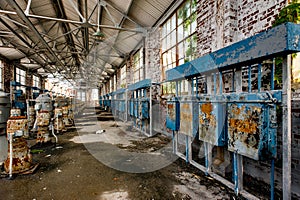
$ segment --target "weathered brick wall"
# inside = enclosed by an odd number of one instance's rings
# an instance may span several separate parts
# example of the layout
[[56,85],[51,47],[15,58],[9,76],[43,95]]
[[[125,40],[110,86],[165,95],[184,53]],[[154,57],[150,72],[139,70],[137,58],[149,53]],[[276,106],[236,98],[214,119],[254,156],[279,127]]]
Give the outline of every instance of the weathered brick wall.
[[198,4],[197,21],[198,25],[197,32],[198,36],[197,47],[199,56],[204,55],[213,51],[254,35],[271,27],[275,17],[286,2],[285,0],[238,0],[240,1],[232,0],[199,0]]
[[214,9],[215,4],[215,0],[200,0],[198,1],[197,20],[197,33],[198,37],[197,42],[197,49],[199,53],[199,56],[204,55],[211,52],[213,47],[212,46],[214,38],[216,31],[215,17],[216,9]]
[[131,57],[127,60],[126,65],[126,87],[128,87],[128,85],[133,83],[133,72],[131,64],[132,63],[131,61],[132,57]]
[[238,29],[237,29],[239,36],[240,39],[247,38],[257,33],[267,29],[271,27],[275,19],[274,15],[275,16],[278,14],[282,7],[284,7],[286,3],[286,0],[240,0],[238,6]]
[[[197,21],[198,25],[197,32],[198,38],[197,45],[198,55],[201,56],[249,37],[267,29],[271,28],[275,17],[286,4],[286,0],[215,0],[198,0],[198,6]],[[292,162],[292,189],[294,193],[300,194],[300,189],[296,189],[300,182],[300,146],[300,133],[299,129],[300,119],[300,108],[295,108],[300,103],[293,103],[293,115]],[[244,173],[252,176],[258,179],[268,183],[270,178],[270,162],[259,162],[246,158],[244,160]],[[278,129],[278,158],[276,161],[276,186],[281,189],[282,183],[282,171],[281,166],[282,162],[281,158],[282,150],[282,137],[280,126]],[[231,87],[231,81],[225,82],[224,92],[229,91]],[[252,80],[257,79],[255,68],[252,72]],[[243,91],[247,91],[247,81],[243,83]],[[248,76],[247,71],[243,71],[244,81],[246,76]],[[264,66],[264,72],[269,71]]]
[[10,81],[13,81],[14,79],[14,67],[13,65],[9,63],[4,61],[4,91],[8,93],[10,93]]
[[160,46],[161,48],[160,39],[160,29],[157,29],[157,30],[149,34],[150,35],[146,38],[145,47],[145,63],[146,75],[146,79],[153,79],[151,80],[155,82],[159,82],[161,81],[160,52]]

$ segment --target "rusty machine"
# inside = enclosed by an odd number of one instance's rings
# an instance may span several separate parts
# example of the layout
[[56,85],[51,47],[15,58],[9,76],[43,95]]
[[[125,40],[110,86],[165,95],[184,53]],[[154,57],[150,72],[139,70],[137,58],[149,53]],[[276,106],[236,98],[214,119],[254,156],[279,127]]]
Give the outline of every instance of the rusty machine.
[[22,112],[21,108],[14,108],[10,110],[10,116],[7,121],[7,126],[6,130],[8,142],[8,154],[7,158],[4,163],[4,168],[7,173],[9,173],[10,177],[11,177],[13,173],[20,173],[26,171],[30,169],[32,165],[32,157],[29,148],[27,144],[26,138],[28,138],[28,121],[26,116],[22,116]]
[[52,101],[49,95],[47,94],[40,94],[36,99],[35,109],[37,113],[36,116],[35,128],[36,126],[37,128],[37,134],[36,143],[39,144],[47,143],[51,141],[50,135],[49,132],[49,128],[51,120],[53,113],[53,108]]
[[20,173],[29,170],[32,165],[32,158],[26,139],[26,135],[25,133],[28,129],[28,121],[26,116],[10,116],[7,122],[7,138],[9,138],[8,152],[8,156],[4,163],[4,168],[7,173],[9,173],[10,177],[14,173]]
[[54,113],[54,120],[53,118],[54,130],[56,130],[58,134],[58,132],[64,132],[66,131],[64,122],[64,118],[66,117],[65,109],[64,109],[67,105],[66,99],[65,98],[61,96],[57,96],[55,99],[54,108],[55,106]]

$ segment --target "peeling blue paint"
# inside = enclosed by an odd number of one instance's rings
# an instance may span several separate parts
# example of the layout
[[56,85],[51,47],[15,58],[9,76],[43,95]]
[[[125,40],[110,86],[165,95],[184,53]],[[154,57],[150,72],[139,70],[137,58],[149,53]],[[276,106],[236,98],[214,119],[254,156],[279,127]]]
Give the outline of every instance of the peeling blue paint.
[[286,23],[243,40],[221,49],[179,66],[169,70],[166,73],[166,81],[173,81],[183,79],[187,79],[190,77],[197,76],[203,73],[216,70],[222,70],[229,69],[237,65],[247,65],[256,63],[261,60],[265,60],[269,58],[273,58],[277,55],[283,56],[291,53],[300,51],[300,25],[292,23]]

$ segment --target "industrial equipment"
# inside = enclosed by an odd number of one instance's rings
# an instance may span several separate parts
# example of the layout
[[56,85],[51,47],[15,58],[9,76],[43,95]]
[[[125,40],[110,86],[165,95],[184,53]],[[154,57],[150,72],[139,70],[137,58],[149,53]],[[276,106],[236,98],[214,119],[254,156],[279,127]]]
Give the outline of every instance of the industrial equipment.
[[126,113],[127,106],[126,102],[126,98],[127,92],[126,94],[126,89],[120,89],[116,91],[115,91],[112,96],[113,96],[112,103],[112,112],[115,118],[119,119],[123,121],[126,121],[127,114]]
[[131,121],[133,122],[133,126],[140,131],[149,136],[155,135],[154,134],[153,129],[152,108],[152,87],[158,85],[158,83],[153,83],[150,79],[146,79],[133,84],[132,84],[128,86],[128,90],[129,96],[131,92],[131,97],[129,100],[129,114],[131,117]]
[[228,126],[228,150],[256,160],[266,160],[276,158],[277,154],[276,141],[277,121],[276,112],[276,104],[281,101],[281,91],[276,92],[244,93],[229,96],[228,111],[228,120],[227,118]]
[[26,117],[27,116],[11,116],[7,122],[7,127],[8,149],[8,156],[5,162],[4,163],[4,168],[6,172],[11,174],[13,173],[17,173],[22,172],[27,170],[31,167],[32,161],[32,157],[29,150],[25,137],[27,137],[28,127],[28,121]]
[[36,140],[37,144],[41,144],[46,143],[51,141],[51,139],[49,135],[49,127],[52,115],[53,109],[52,101],[48,94],[40,94],[36,99],[35,109],[37,112],[36,122],[37,128],[37,138]]
[[178,131],[180,126],[180,105],[179,100],[177,97],[173,97],[167,100],[167,108],[166,123],[166,127],[171,130],[174,131]]
[[7,123],[8,117],[9,119],[11,105],[10,100],[9,94],[4,93],[6,92],[0,91],[0,163],[1,163],[6,159],[7,155],[7,150],[8,146],[6,134],[6,129]]
[[223,146],[227,144],[227,138],[225,134],[226,122],[225,124],[226,114],[226,100],[224,96],[210,95],[199,95],[199,138],[200,140],[216,146]]
[[[289,85],[291,81],[288,55],[295,52],[300,52],[299,36],[300,32],[300,26],[296,24],[286,23],[238,42],[166,71],[166,81],[176,83],[176,93],[175,97],[181,97],[178,93],[178,83],[182,80],[188,80],[190,84],[190,94],[198,99],[199,119],[199,140],[203,142],[205,151],[205,166],[203,166],[192,159],[192,156],[185,157],[189,162],[206,173],[222,181],[235,190],[236,194],[242,193],[252,196],[243,189],[243,157],[245,156],[255,160],[271,160],[271,176],[270,180],[271,190],[271,199],[274,199],[274,160],[277,155],[277,121],[276,114],[278,105],[282,104],[284,112],[283,120],[284,120],[282,131],[283,145],[288,148],[291,146],[287,137],[288,128],[290,123],[288,116],[291,114],[287,105],[291,106]],[[221,147],[226,147],[232,153],[226,158],[228,163],[232,161],[233,183],[230,183],[222,177],[212,171],[212,154],[219,151]],[[182,103],[180,98],[180,122],[178,132],[177,131],[175,120],[171,117],[174,110],[168,116],[168,127],[175,132],[175,140],[179,134],[183,134],[192,130],[188,123],[184,124],[185,119],[193,117],[186,115],[181,112],[186,112],[191,113],[192,106]],[[274,90],[275,64],[275,58],[279,55],[283,57],[283,92]],[[269,83],[268,87],[263,88],[262,84],[263,80],[263,66],[270,68]],[[198,93],[197,86],[197,78],[204,77],[207,87],[202,94]],[[231,77],[230,89],[225,94],[224,81],[224,75],[229,73]],[[188,139],[192,136],[188,134],[186,145],[186,155],[191,153],[191,143]],[[288,161],[288,155],[290,151],[283,151],[284,160]],[[291,164],[283,162],[286,167]],[[255,71],[257,75],[253,76],[252,71]],[[214,146],[217,151],[211,151]],[[174,145],[176,153],[176,145]]]

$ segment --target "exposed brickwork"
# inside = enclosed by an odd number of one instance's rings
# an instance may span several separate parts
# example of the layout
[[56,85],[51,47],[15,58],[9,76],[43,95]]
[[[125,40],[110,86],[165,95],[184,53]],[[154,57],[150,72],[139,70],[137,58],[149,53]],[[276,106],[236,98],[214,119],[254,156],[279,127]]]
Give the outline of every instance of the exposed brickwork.
[[199,56],[204,55],[213,51],[254,35],[271,27],[276,15],[285,4],[286,0],[269,0],[265,1],[261,0],[239,0],[241,1],[231,0],[218,1],[212,0],[199,0],[198,3],[199,7],[197,14],[197,19],[198,27],[197,31],[198,37],[197,47]]
[[126,82],[127,86],[132,83],[133,83],[133,73],[131,63],[132,63],[131,61],[132,57],[131,55],[130,59],[127,60],[126,65],[127,66],[126,71]]
[[276,15],[278,14],[282,7],[284,7],[286,3],[286,0],[263,0],[265,1],[259,0],[240,0],[238,6],[238,28],[239,38],[241,39],[249,37],[257,33],[267,29],[271,27]]
[[10,82],[14,80],[14,69],[13,65],[7,62],[4,62],[4,91],[8,93],[10,92]]
[[215,18],[214,5],[215,7],[215,0],[199,0],[198,3],[199,7],[197,11],[197,22],[198,26],[197,33],[198,34],[197,49],[199,53],[199,56],[206,54],[212,51],[212,47],[213,39],[214,36],[216,31]]
[[146,78],[152,79],[155,82],[159,82],[161,81],[160,52],[160,46],[161,48],[160,39],[160,31],[158,28],[157,30],[149,35],[146,40],[145,56],[145,60],[146,66],[145,65],[146,71]]

